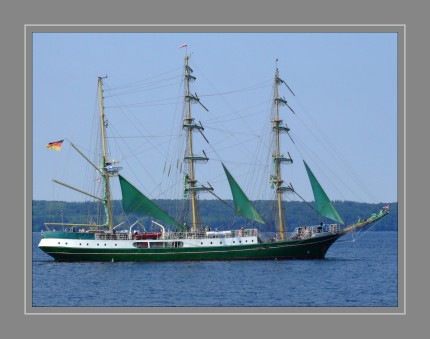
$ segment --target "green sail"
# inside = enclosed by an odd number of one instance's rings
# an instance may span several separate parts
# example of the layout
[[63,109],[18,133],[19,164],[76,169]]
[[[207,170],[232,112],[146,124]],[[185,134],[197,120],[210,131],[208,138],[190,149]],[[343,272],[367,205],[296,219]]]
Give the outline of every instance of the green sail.
[[304,163],[312,188],[315,200],[317,210],[320,215],[336,221],[344,225],[344,223],[325,192],[308,166],[304,160]]
[[178,224],[164,211],[142,193],[124,178],[120,175],[118,175],[120,183],[122,194],[123,199],[122,200],[123,208],[125,212],[138,213],[149,215],[153,217],[161,220],[180,229],[185,229]]
[[224,165],[222,164],[228,180],[231,189],[234,202],[235,208],[236,213],[248,219],[256,221],[260,223],[265,223],[245,194],[231,175]]

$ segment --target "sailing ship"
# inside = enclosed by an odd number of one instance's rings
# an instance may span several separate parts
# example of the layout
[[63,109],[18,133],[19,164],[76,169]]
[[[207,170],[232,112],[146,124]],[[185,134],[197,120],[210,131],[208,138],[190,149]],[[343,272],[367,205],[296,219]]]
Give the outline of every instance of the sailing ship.
[[[107,125],[104,111],[103,92],[103,77],[98,78],[99,111],[102,151],[100,165],[95,165],[75,144],[69,143],[99,173],[103,189],[103,196],[99,197],[73,187],[57,180],[52,180],[59,184],[78,191],[102,202],[104,213],[104,224],[90,223],[86,224],[66,223],[45,223],[46,230],[42,232],[39,248],[57,261],[147,261],[228,260],[284,259],[323,259],[331,245],[338,239],[346,234],[359,230],[385,217],[389,212],[387,207],[365,219],[359,219],[356,223],[346,226],[326,194],[306,162],[304,164],[315,198],[315,208],[321,216],[331,219],[334,223],[297,227],[289,234],[285,224],[283,197],[286,193],[296,192],[292,185],[285,185],[281,170],[282,166],[294,163],[290,155],[285,156],[281,150],[281,137],[290,132],[280,115],[281,108],[286,108],[295,113],[284,98],[279,96],[279,87],[283,85],[294,95],[287,83],[280,78],[277,65],[274,78],[274,95],[273,99],[274,115],[271,126],[275,142],[272,156],[273,170],[269,182],[276,196],[277,214],[276,218],[278,231],[275,237],[265,237],[258,228],[239,227],[235,229],[216,231],[203,226],[199,212],[198,195],[203,192],[209,192],[215,195],[213,187],[201,185],[196,178],[196,163],[206,163],[209,159],[204,152],[202,156],[194,153],[193,142],[193,134],[200,133],[204,138],[202,122],[197,123],[192,114],[191,104],[198,104],[206,110],[197,94],[191,94],[190,83],[196,80],[192,69],[189,65],[189,56],[186,52],[184,71],[184,100],[186,111],[181,125],[186,135],[186,150],[183,159],[187,171],[183,179],[183,194],[191,202],[190,222],[185,224],[176,220],[162,209],[119,173],[122,168],[109,158],[106,134]],[[111,178],[118,178],[122,195],[122,207],[124,212],[144,215],[152,217],[152,226],[157,227],[159,231],[149,232],[138,231],[139,220],[133,223],[124,232],[116,231],[123,224],[114,225],[110,182]],[[230,186],[236,214],[247,219],[262,224],[266,223],[226,166],[222,164],[228,182]],[[49,148],[61,147],[61,142],[48,144]],[[54,228],[60,226],[60,231]]]

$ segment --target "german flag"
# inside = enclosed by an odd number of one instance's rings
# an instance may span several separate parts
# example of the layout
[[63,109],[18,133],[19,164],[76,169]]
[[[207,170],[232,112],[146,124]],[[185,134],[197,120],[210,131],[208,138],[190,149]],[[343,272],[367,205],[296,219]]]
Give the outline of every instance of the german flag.
[[64,140],[59,140],[61,141],[57,141],[48,143],[46,147],[49,149],[56,150],[56,151],[60,151],[62,146],[62,144]]

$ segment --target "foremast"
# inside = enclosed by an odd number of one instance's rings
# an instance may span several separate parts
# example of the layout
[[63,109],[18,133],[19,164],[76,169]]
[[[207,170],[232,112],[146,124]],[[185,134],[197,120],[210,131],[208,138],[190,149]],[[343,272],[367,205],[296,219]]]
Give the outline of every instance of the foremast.
[[195,163],[200,162],[205,163],[209,160],[203,150],[203,155],[195,155],[193,149],[193,132],[197,131],[201,133],[201,135],[204,128],[200,121],[197,125],[192,116],[191,103],[199,103],[207,112],[208,110],[200,101],[197,94],[191,94],[190,87],[190,83],[195,81],[196,77],[192,75],[193,71],[189,65],[189,57],[186,53],[185,60],[185,94],[186,112],[182,127],[186,130],[187,136],[187,149],[184,156],[184,160],[188,165],[189,173],[185,174],[184,181],[184,195],[189,197],[191,201],[191,226],[193,231],[195,232],[202,226],[200,216],[198,202],[198,192],[203,191],[213,191],[212,187],[207,187],[197,184],[195,172]]
[[110,188],[110,183],[109,179],[110,175],[110,170],[112,169],[112,165],[107,159],[106,129],[107,125],[104,112],[103,87],[103,79],[106,77],[99,77],[98,80],[99,104],[100,112],[101,138],[102,149],[101,170],[100,172],[102,176],[103,190],[103,196],[102,200],[104,208],[106,220],[104,226],[108,228],[109,232],[113,230],[113,225],[112,208]]
[[277,200],[278,222],[278,232],[282,241],[284,238],[284,232],[287,228],[285,215],[285,211],[282,204],[283,194],[287,192],[293,192],[292,186],[285,186],[282,177],[282,173],[281,168],[283,163],[291,164],[293,161],[289,153],[287,157],[281,153],[281,133],[288,133],[290,129],[285,125],[283,125],[283,121],[280,117],[280,106],[286,106],[291,109],[284,98],[279,98],[279,85],[283,83],[289,88],[283,80],[279,76],[278,68],[276,68],[274,79],[274,96],[273,101],[275,114],[274,115],[274,120],[272,120],[272,127],[275,137],[274,153],[272,154],[274,166],[274,172],[270,179],[272,187],[275,191]]

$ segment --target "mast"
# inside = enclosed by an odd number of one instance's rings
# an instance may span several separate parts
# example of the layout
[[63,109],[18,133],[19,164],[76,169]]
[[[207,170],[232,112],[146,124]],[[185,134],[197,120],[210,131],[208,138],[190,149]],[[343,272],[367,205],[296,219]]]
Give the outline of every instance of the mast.
[[[192,227],[195,232],[197,228],[197,216],[198,212],[197,203],[196,191],[193,189],[196,183],[194,169],[193,148],[193,138],[192,129],[188,127],[187,137],[188,141],[189,157],[189,170],[190,172],[188,182],[191,188],[191,197],[192,219]],[[190,98],[190,85],[189,87],[190,79],[190,69],[188,63],[189,58],[187,54],[185,57],[185,71],[186,97]],[[187,100],[187,122],[191,125],[193,120],[191,117],[191,100]]]
[[109,170],[111,165],[107,160],[106,132],[107,124],[105,120],[104,108],[103,95],[103,79],[107,77],[99,77],[98,81],[99,101],[100,111],[101,137],[102,149],[102,154],[101,169],[104,192],[103,197],[103,202],[105,213],[106,219],[105,226],[108,227],[109,231],[113,230],[112,210],[110,188],[109,174]]
[[270,179],[272,186],[276,192],[278,216],[278,231],[280,235],[280,239],[284,240],[284,231],[287,227],[285,219],[285,212],[282,205],[282,201],[283,193],[286,192],[293,191],[293,187],[289,186],[287,187],[283,185],[284,181],[282,178],[282,174],[281,167],[282,163],[292,163],[293,161],[288,152],[288,157],[285,157],[281,152],[281,147],[280,143],[281,137],[281,133],[288,133],[289,129],[286,125],[282,126],[283,120],[280,119],[279,108],[280,110],[280,106],[285,105],[289,107],[285,99],[279,97],[279,85],[286,82],[279,78],[279,73],[278,68],[276,68],[274,80],[274,104],[275,114],[274,119],[272,122],[272,129],[275,134],[275,144],[273,156],[274,166],[274,173]]
[[184,157],[184,161],[188,163],[189,167],[189,173],[185,174],[184,183],[184,193],[190,195],[191,205],[192,228],[194,232],[201,226],[197,193],[200,191],[212,191],[212,187],[198,186],[195,174],[195,162],[201,162],[205,163],[209,160],[203,150],[204,155],[199,156],[194,155],[193,146],[193,131],[196,130],[200,132],[204,136],[202,132],[204,129],[201,123],[198,126],[194,121],[191,110],[191,103],[199,103],[207,112],[208,110],[200,101],[197,94],[191,94],[190,89],[190,82],[196,81],[196,77],[190,74],[194,71],[188,66],[189,57],[186,53],[185,60],[185,91],[186,113],[183,123],[183,127],[187,132],[187,151]]

